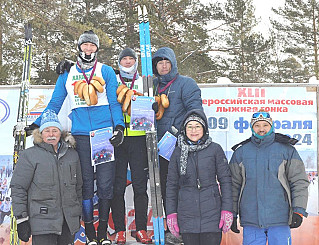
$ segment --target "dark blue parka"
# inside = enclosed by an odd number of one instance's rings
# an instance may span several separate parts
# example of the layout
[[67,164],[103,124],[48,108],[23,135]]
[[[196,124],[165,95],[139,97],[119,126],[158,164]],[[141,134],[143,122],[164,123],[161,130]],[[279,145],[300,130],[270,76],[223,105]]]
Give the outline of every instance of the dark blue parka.
[[308,192],[308,188],[309,182],[306,175],[304,164],[295,148],[292,145],[281,143],[275,140],[275,133],[273,132],[261,140],[254,136],[252,136],[250,141],[237,149],[234,153],[230,161],[230,168],[232,173],[233,203],[234,213],[239,214],[241,226],[249,225],[264,228],[274,226],[290,225],[292,217],[292,212],[301,212],[304,216],[308,216],[305,210],[307,206]]
[[[178,145],[172,154],[169,165],[166,192],[167,196],[166,201],[166,208],[167,214],[177,213],[178,219],[178,223],[181,233],[192,233],[215,232],[220,232],[219,226],[221,210],[232,211],[232,205],[231,174],[228,163],[223,150],[219,144],[212,142],[204,149],[193,152],[189,152],[187,160],[186,175],[180,175],[180,165],[181,149]],[[207,119],[203,111],[196,110],[204,121],[207,129]],[[197,186],[197,178],[199,179],[202,187],[199,189]],[[185,117],[183,121],[190,115],[194,111],[190,111]],[[220,184],[220,191],[216,180],[216,178]],[[183,126],[180,131],[183,133]]]
[[[165,93],[168,97],[170,105],[165,111],[162,118],[158,122],[158,139],[160,140],[167,130],[173,134],[172,125],[175,129],[180,130],[181,122],[187,112],[193,109],[199,109],[203,110],[202,106],[201,93],[200,89],[196,83],[192,78],[184,76],[179,75],[178,71],[176,58],[173,50],[167,47],[162,47],[153,55],[153,66],[154,74],[158,77],[154,80],[154,84],[156,93],[161,89],[163,89],[172,79],[177,78],[173,83],[162,92],[159,94]],[[162,76],[158,74],[156,67],[156,62],[154,62],[159,58],[164,58],[170,61],[172,66],[171,71],[167,74]]]

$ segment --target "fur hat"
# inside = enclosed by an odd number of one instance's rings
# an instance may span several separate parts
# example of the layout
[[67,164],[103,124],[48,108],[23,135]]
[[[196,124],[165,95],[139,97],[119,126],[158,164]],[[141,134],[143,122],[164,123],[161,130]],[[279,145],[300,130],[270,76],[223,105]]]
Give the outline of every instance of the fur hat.
[[259,121],[264,121],[268,122],[272,127],[273,123],[272,118],[271,118],[269,113],[262,109],[260,109],[260,110],[256,112],[252,115],[251,122],[251,126],[252,128],[254,124]]
[[78,47],[80,51],[82,51],[80,47],[83,43],[88,43],[86,42],[92,43],[96,45],[97,49],[99,49],[99,39],[97,35],[91,30],[87,31],[85,31],[79,38],[78,43]]
[[137,56],[135,51],[133,49],[129,48],[126,48],[122,50],[119,55],[119,63],[124,57],[128,56],[134,58],[136,60],[137,60]]
[[57,114],[53,110],[49,109],[44,112],[43,113],[41,117],[40,128],[40,132],[42,132],[45,128],[50,127],[56,127],[61,131],[62,131],[62,127],[59,121]]

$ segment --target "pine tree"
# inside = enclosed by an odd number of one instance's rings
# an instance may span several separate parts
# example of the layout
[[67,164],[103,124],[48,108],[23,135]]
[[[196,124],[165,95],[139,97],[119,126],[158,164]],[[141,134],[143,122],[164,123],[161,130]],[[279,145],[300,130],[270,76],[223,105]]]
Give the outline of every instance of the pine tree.
[[[27,22],[31,23],[33,27],[33,52],[32,69],[31,84],[55,84],[57,76],[54,69],[60,60],[67,59],[75,60],[78,52],[76,42],[78,38],[83,31],[92,29],[99,35],[102,48],[110,46],[110,40],[104,32],[96,27],[90,22],[85,22],[83,16],[90,17],[90,5],[92,1],[69,1],[65,0],[57,1],[41,0],[35,1],[13,0],[7,1],[2,0],[9,6],[3,10],[3,16],[8,18],[3,22],[1,18],[1,29],[6,28],[2,35],[6,38],[13,36],[14,42],[5,42],[13,45],[7,49],[5,48],[3,52],[16,52],[10,58],[10,64],[8,71],[11,77],[12,84],[20,84],[22,68],[22,51],[24,36],[24,29],[23,24]],[[77,5],[86,15],[80,14],[81,18],[76,15]],[[98,8],[97,0],[94,8]],[[86,2],[89,5],[82,5]],[[7,22],[11,22],[10,26]]]
[[207,24],[212,18],[212,11],[213,7],[211,4],[203,5],[200,1],[188,0],[175,1],[169,0],[158,0],[150,5],[151,27],[152,25],[151,33],[152,45],[158,48],[164,46],[169,46],[174,50],[178,61],[178,68],[180,73],[194,78],[198,82],[206,82],[210,79],[205,72],[213,69],[213,65],[209,56],[210,45],[207,30]]
[[215,31],[218,39],[225,42],[219,42],[219,50],[225,50],[224,55],[215,56],[214,59],[218,63],[223,63],[224,74],[228,76],[233,82],[262,82],[269,81],[268,77],[270,58],[269,50],[271,47],[271,41],[266,39],[254,29],[258,23],[253,11],[255,10],[251,0],[228,0],[220,12],[219,17],[222,22],[221,26],[222,30],[219,29]]
[[23,52],[24,29],[23,25],[18,23],[22,23],[22,16],[16,14],[17,8],[14,4],[14,0],[0,0],[1,5],[0,14],[0,85],[10,85],[15,84],[17,79],[21,80]]
[[280,7],[279,9],[272,9],[277,16],[272,21],[273,26],[277,34],[277,38],[282,44],[280,51],[283,58],[279,59],[278,72],[282,75],[290,74],[290,77],[285,77],[285,79],[291,82],[307,82],[310,76],[315,75],[318,80],[319,78],[318,63],[318,27],[319,3],[314,0],[286,0],[284,7]]

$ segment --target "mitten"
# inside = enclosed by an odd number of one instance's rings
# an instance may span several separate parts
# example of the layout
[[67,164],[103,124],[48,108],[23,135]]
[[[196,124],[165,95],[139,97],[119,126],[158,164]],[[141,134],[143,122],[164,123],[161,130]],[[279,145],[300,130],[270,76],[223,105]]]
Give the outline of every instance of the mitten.
[[179,236],[179,227],[177,221],[177,213],[172,213],[167,216],[167,225],[172,234],[176,237],[179,238],[180,234]]
[[21,223],[17,224],[17,230],[19,239],[20,239],[25,242],[28,242],[31,235],[31,228],[28,220],[25,221]]
[[303,215],[299,213],[295,212],[294,211],[292,218],[292,223],[290,224],[290,228],[297,228],[302,224],[303,220]]
[[237,217],[233,217],[233,221],[231,226],[231,230],[235,233],[240,233],[240,231],[237,227]]
[[66,71],[69,72],[71,68],[74,64],[74,63],[67,60],[64,60],[60,62],[59,63],[56,68],[56,72],[58,75],[62,74]]
[[152,108],[155,114],[157,114],[159,110],[159,107],[158,102],[154,102],[152,105]]
[[124,136],[124,127],[121,125],[117,125],[115,128],[115,129],[112,136],[109,140],[111,144],[115,147],[117,147],[123,142]]
[[39,127],[37,124],[33,123],[30,125],[25,127],[24,129],[26,133],[26,135],[27,137],[31,135],[32,135],[33,130],[38,129],[36,128],[40,128]]
[[223,228],[222,229],[224,233],[225,233],[229,231],[233,221],[233,216],[232,212],[224,210],[222,210],[221,213],[221,217],[219,225],[219,229]]

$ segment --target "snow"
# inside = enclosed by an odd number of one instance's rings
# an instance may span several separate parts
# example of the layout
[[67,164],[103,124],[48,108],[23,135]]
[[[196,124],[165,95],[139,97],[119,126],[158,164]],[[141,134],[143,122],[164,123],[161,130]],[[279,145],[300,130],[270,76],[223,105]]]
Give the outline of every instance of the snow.
[[217,80],[217,84],[232,84],[231,80],[229,78],[225,77],[219,77]]
[[311,76],[313,77],[310,77],[309,82],[309,84],[318,84],[319,83],[319,79],[318,81],[315,76]]

